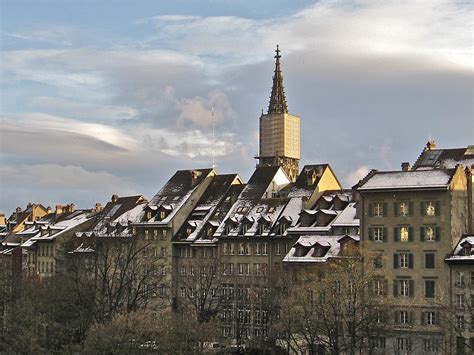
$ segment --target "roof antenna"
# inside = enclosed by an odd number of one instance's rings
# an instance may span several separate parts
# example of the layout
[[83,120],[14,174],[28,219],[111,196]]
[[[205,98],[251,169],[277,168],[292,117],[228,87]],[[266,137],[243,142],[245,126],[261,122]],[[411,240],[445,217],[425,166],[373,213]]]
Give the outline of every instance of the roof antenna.
[[215,133],[214,113],[214,107],[211,107],[212,119],[212,169],[215,169],[215,153],[214,149]]

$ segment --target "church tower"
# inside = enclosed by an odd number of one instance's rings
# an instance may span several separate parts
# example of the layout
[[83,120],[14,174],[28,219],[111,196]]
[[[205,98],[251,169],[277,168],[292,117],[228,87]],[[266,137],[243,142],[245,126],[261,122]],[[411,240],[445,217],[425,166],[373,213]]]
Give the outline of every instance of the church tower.
[[300,117],[289,114],[284,90],[283,81],[280,65],[281,53],[277,44],[275,59],[275,68],[271,95],[267,113],[260,116],[260,132],[259,153],[257,167],[266,166],[281,166],[291,181],[295,181],[298,175],[299,170],[300,150]]

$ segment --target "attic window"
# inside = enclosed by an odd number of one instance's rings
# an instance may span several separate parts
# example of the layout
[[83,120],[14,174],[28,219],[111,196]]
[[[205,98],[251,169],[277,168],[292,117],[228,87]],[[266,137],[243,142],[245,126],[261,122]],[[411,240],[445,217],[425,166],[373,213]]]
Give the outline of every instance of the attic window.
[[265,226],[266,228],[265,224],[261,223],[260,223],[258,227],[258,234],[262,235],[265,231],[266,230]]
[[186,234],[189,236],[192,232],[192,228],[190,227],[189,226],[186,230]]
[[308,247],[303,246],[299,244],[297,244],[295,248],[295,251],[294,256],[298,257],[302,257],[306,255],[308,253],[309,249]]
[[313,256],[318,257],[323,257],[327,252],[329,248],[329,247],[320,246],[316,246],[314,251]]
[[173,201],[176,201],[180,199],[180,196],[175,196],[173,199]]
[[160,211],[160,214],[159,215],[161,220],[164,220],[162,219],[166,218],[166,212],[164,211]]
[[472,246],[469,244],[467,243],[463,246],[462,251],[462,255],[465,256],[470,256],[471,254],[471,250]]
[[213,233],[213,228],[211,227],[210,226],[207,230],[206,234],[208,238],[212,237]]
[[269,208],[267,213],[273,213],[275,211],[275,207],[271,207]]
[[148,219],[149,221],[152,217],[152,215],[151,211],[148,211],[146,214],[147,221]]
[[242,224],[242,235],[245,235],[247,233],[248,229],[248,225],[249,224],[246,223]]
[[256,213],[261,213],[264,209],[264,207],[258,207],[256,211]]
[[288,225],[287,227],[287,223],[283,222],[282,221],[279,225],[279,234],[282,235],[286,232]]

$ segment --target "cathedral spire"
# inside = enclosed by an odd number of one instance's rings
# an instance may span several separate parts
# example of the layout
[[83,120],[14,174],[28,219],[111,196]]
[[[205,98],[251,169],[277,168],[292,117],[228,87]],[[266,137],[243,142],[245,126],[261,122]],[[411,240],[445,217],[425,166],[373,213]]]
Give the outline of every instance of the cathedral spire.
[[280,62],[281,55],[280,54],[279,46],[277,44],[275,59],[275,69],[273,79],[273,83],[271,95],[267,114],[278,113],[288,113],[288,109],[286,100],[285,95],[283,83],[283,77],[281,73]]

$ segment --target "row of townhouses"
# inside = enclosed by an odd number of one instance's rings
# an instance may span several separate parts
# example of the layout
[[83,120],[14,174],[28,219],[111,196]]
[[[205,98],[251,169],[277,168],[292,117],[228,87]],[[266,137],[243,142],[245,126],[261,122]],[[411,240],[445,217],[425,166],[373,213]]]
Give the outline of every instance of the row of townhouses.
[[[200,320],[217,315],[221,320],[223,336],[244,341],[267,338],[273,315],[271,306],[278,277],[303,270],[316,273],[343,256],[347,246],[355,247],[374,256],[373,296],[386,298],[391,310],[386,316],[387,330],[373,339],[375,353],[397,353],[430,354],[460,352],[474,346],[474,254],[472,168],[474,164],[474,146],[452,149],[437,149],[434,141],[429,141],[413,165],[404,162],[398,171],[372,171],[353,187],[345,190],[329,164],[306,165],[300,170],[300,118],[288,113],[280,65],[280,55],[277,49],[272,91],[267,113],[260,116],[260,148],[257,167],[246,184],[238,174],[219,175],[214,168],[177,171],[149,201],[142,196],[113,197],[104,207],[98,203],[91,209],[78,209],[72,204],[56,206],[55,210],[31,202],[24,211],[20,207],[8,218],[0,215],[1,269],[14,280],[26,275],[42,278],[65,272],[74,264],[86,273],[111,246],[115,248],[133,244],[139,251],[144,275],[153,275],[152,282],[144,282],[143,292],[153,294],[147,305],[151,309],[169,306],[176,311],[186,311],[190,303]],[[452,316],[452,322],[440,313],[447,308]],[[447,328],[451,338],[447,340]]]

